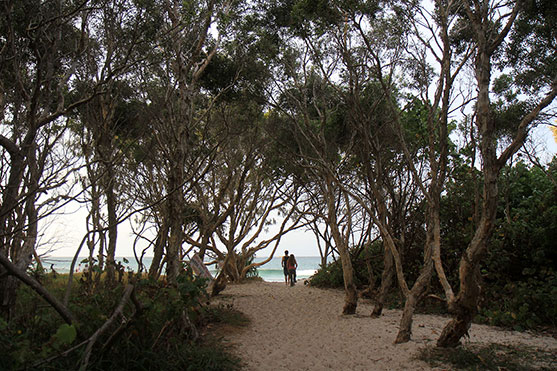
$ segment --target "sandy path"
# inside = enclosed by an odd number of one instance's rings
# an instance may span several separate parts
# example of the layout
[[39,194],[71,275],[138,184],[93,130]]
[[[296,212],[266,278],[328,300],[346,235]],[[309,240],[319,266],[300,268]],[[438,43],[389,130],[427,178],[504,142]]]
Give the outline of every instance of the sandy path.
[[[339,290],[316,289],[299,283],[293,288],[279,283],[254,282],[240,285],[229,285],[216,302],[231,303],[252,320],[247,329],[226,335],[226,340],[232,343],[237,353],[244,361],[248,370],[425,370],[432,369],[426,364],[413,358],[423,345],[434,344],[446,320],[437,316],[415,314],[412,341],[406,344],[394,345],[401,312],[397,310],[386,310],[380,318],[374,319],[368,318],[373,306],[367,301],[359,300],[357,315],[342,316],[343,292]],[[478,343],[523,344],[557,352],[557,340],[550,337],[539,337],[528,334],[501,330],[489,326],[473,325],[470,338],[467,342]]]

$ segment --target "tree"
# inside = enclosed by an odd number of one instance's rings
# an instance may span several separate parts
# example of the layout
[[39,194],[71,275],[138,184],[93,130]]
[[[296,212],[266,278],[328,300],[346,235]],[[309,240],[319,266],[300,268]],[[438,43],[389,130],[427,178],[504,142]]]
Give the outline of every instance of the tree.
[[[489,3],[480,1],[463,4],[469,26],[467,30],[475,47],[474,68],[478,93],[475,110],[475,122],[480,138],[479,146],[484,180],[481,216],[473,237],[462,257],[459,267],[460,288],[455,300],[449,303],[449,309],[454,317],[445,327],[437,343],[441,347],[454,347],[468,330],[471,322],[477,311],[477,305],[481,287],[479,281],[479,263],[488,250],[489,239],[493,231],[498,199],[498,183],[500,171],[509,159],[524,143],[529,131],[542,111],[552,103],[557,95],[557,82],[554,69],[555,61],[554,53],[541,54],[537,48],[529,48],[528,39],[517,37],[516,41],[522,41],[521,45],[514,44],[512,38],[521,34],[517,19],[528,20],[532,14],[523,10],[529,10],[522,1]],[[536,52],[539,58],[534,65],[533,58],[523,59],[528,69],[520,68],[512,70],[519,79],[517,86],[528,91],[530,98],[527,108],[513,117],[511,124],[511,143],[498,150],[498,119],[502,115],[496,113],[491,103],[492,85],[492,76],[499,52],[503,52],[506,45],[510,46],[507,52],[512,53],[513,47],[529,56]],[[539,34],[537,27],[528,27],[526,33],[529,37],[540,36],[542,40],[546,40],[547,35]],[[533,12],[554,20],[547,8]],[[538,78],[520,81],[529,73],[533,73]],[[542,47],[541,51],[548,50]],[[500,66],[510,67],[504,64]]]
[[[3,35],[3,46],[0,51],[1,79],[0,90],[3,124],[0,140],[3,160],[7,160],[6,155],[10,157],[9,164],[2,176],[2,203],[0,207],[0,254],[7,258],[20,270],[26,270],[32,259],[36,245],[39,216],[36,203],[40,195],[50,187],[44,188],[44,171],[52,157],[56,142],[62,138],[69,121],[63,121],[63,117],[95,96],[99,88],[112,76],[107,76],[90,90],[80,93],[75,84],[76,71],[83,62],[83,54],[90,46],[87,31],[89,9],[86,2],[76,4],[65,1],[58,1],[45,3],[37,1],[8,1],[2,3],[0,27]],[[15,303],[17,282],[13,276],[4,275],[5,269],[0,268],[0,284],[1,310],[8,319]]]
[[[163,204],[158,208],[160,230],[158,234],[154,263],[158,264],[162,255],[160,249],[164,248],[168,281],[173,282],[181,269],[182,249],[185,222],[183,218],[188,193],[197,179],[203,174],[205,162],[214,146],[204,134],[208,132],[206,125],[207,109],[215,97],[201,92],[201,79],[205,70],[221,46],[221,39],[226,33],[228,15],[232,8],[226,2],[210,1],[205,4],[187,4],[169,0],[162,2],[162,9],[150,7],[152,19],[157,21],[164,32],[158,33],[153,50],[143,65],[142,82],[139,86],[146,94],[145,98],[149,100],[146,114],[151,118],[151,130],[154,137],[154,150],[157,160],[148,162],[151,168],[148,172],[157,174],[160,178],[156,180],[158,192],[162,191],[165,196]],[[214,26],[218,31],[214,37],[210,30]],[[161,193],[153,195],[157,199]],[[155,265],[151,271],[158,270]]]

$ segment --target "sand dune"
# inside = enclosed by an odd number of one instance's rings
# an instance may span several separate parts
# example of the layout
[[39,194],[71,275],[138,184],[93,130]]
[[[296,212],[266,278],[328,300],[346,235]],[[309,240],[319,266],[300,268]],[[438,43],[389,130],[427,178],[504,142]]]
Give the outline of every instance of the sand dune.
[[[233,345],[233,349],[244,361],[248,370],[425,370],[431,369],[427,364],[414,358],[420,348],[429,344],[434,344],[447,319],[431,315],[415,315],[412,341],[405,344],[393,345],[401,313],[397,310],[386,310],[380,318],[373,319],[369,317],[373,305],[368,301],[360,301],[356,315],[342,316],[343,292],[339,290],[318,289],[298,283],[294,288],[279,283],[253,282],[247,284],[229,285],[215,301],[230,304],[247,315],[252,320],[247,329],[226,334],[225,339]],[[557,340],[550,337],[533,336],[529,334],[502,330],[490,326],[472,325],[470,336],[465,342],[474,343],[524,344],[557,353]]]

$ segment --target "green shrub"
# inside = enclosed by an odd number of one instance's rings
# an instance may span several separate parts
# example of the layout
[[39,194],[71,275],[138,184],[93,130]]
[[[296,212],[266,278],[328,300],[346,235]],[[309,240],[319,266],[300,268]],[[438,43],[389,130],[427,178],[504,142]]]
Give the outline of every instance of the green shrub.
[[[356,248],[351,248],[351,258],[354,275],[354,283],[359,289],[369,285],[369,274],[367,261],[369,261],[373,270],[374,276],[379,276],[382,268],[382,248],[380,243],[376,243],[371,246],[367,246],[360,251]],[[344,286],[344,280],[341,260],[340,259],[319,268],[316,273],[309,278],[309,281],[312,286],[324,288],[340,288]]]
[[484,303],[484,307],[480,310],[477,320],[483,323],[499,326],[510,327],[516,330],[533,329],[540,327],[557,327],[557,276],[553,270],[547,270],[543,277],[538,276],[530,277],[524,281],[508,284],[495,296],[497,300]]
[[[134,306],[129,302],[125,307],[123,321],[119,320],[112,324],[105,333],[100,336],[94,347],[88,369],[93,370],[120,369],[149,370],[233,370],[239,368],[239,361],[228,354],[216,340],[209,340],[196,336],[202,332],[201,327],[217,320],[216,311],[206,311],[206,280],[196,278],[187,269],[178,276],[176,285],[168,285],[163,282],[144,279],[136,282],[136,297],[143,306],[141,312],[133,316]],[[78,347],[63,357],[56,357],[59,353],[83,342],[105,323],[121,300],[124,289],[123,284],[111,288],[101,285],[91,292],[91,286],[84,283],[76,284],[70,304],[70,308],[79,322],[71,326],[64,324],[57,313],[49,306],[38,300],[35,293],[25,286],[20,287],[18,299],[17,314],[10,322],[0,321],[0,353],[2,357],[2,368],[13,370],[26,369],[77,369],[86,346]],[[60,298],[63,291],[57,280],[65,280],[62,275],[53,280],[43,276],[43,284]],[[233,317],[233,308],[228,308],[228,317]]]
[[317,287],[324,288],[336,288],[343,287],[344,283],[342,267],[340,261],[336,261],[328,264],[319,268],[316,273],[309,278],[310,285]]
[[430,346],[423,348],[417,357],[419,359],[426,362],[433,367],[440,367],[444,369],[467,370],[491,370],[495,371],[502,370],[522,371],[531,370],[549,370],[557,359],[555,354],[536,348],[523,346],[516,348],[510,346],[494,344],[484,346],[470,345],[462,346],[455,348],[438,348]]

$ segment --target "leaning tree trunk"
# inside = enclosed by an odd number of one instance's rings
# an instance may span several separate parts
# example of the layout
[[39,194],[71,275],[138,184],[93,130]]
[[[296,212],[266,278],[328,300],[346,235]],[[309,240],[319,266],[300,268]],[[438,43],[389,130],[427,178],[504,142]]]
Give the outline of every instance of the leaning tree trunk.
[[431,253],[432,247],[428,244],[425,252],[424,265],[421,270],[420,274],[406,298],[403,312],[396,340],[395,341],[396,344],[407,342],[409,341],[412,333],[413,314],[417,305],[425,293],[430,282],[433,271],[433,262],[431,258]]
[[163,221],[161,226],[158,230],[154,248],[154,254],[149,270],[149,278],[154,279],[158,279],[161,270],[160,268],[164,251],[164,249],[167,244],[167,240],[169,231],[166,221]]
[[[0,204],[0,254],[7,259],[11,258],[10,253],[11,248],[14,244],[15,234],[15,224],[16,212],[18,204],[18,196],[25,168],[25,152],[21,150],[12,142],[6,138],[0,138],[4,149],[8,151],[10,155],[10,173],[7,185],[3,188],[2,201]],[[0,267],[0,312],[4,318],[9,320],[15,306],[17,287],[18,283],[15,277],[8,274],[4,267]],[[28,132],[25,143],[32,143],[31,134]],[[11,261],[16,261],[12,257]]]
[[397,337],[395,341],[396,344],[407,342],[411,339],[413,316],[415,309],[425,294],[430,283],[434,268],[434,262],[433,255],[436,250],[440,250],[441,239],[440,232],[440,220],[439,216],[440,204],[440,192],[437,191],[438,187],[432,186],[433,194],[429,201],[427,208],[427,221],[428,219],[426,242],[424,248],[424,262],[417,279],[406,297],[405,304],[401,320]]
[[384,266],[382,274],[381,284],[379,292],[377,296],[375,305],[371,315],[373,317],[379,317],[382,313],[386,299],[387,294],[392,286],[394,275],[394,263],[392,255],[388,248],[384,247]]
[[347,247],[342,247],[338,246],[339,253],[341,260],[343,271],[343,275],[345,291],[345,304],[343,308],[343,314],[355,314],[357,306],[357,302],[358,298],[356,287],[354,282],[354,278],[353,267],[351,262],[351,258],[349,253]]
[[331,230],[331,233],[337,247],[340,256],[343,273],[343,278],[345,290],[345,302],[342,313],[346,315],[351,314],[355,314],[357,306],[358,296],[356,286],[354,282],[354,273],[350,255],[348,249],[348,244],[338,228],[334,192],[332,181],[328,178],[326,189],[326,196],[328,212],[327,222]]

